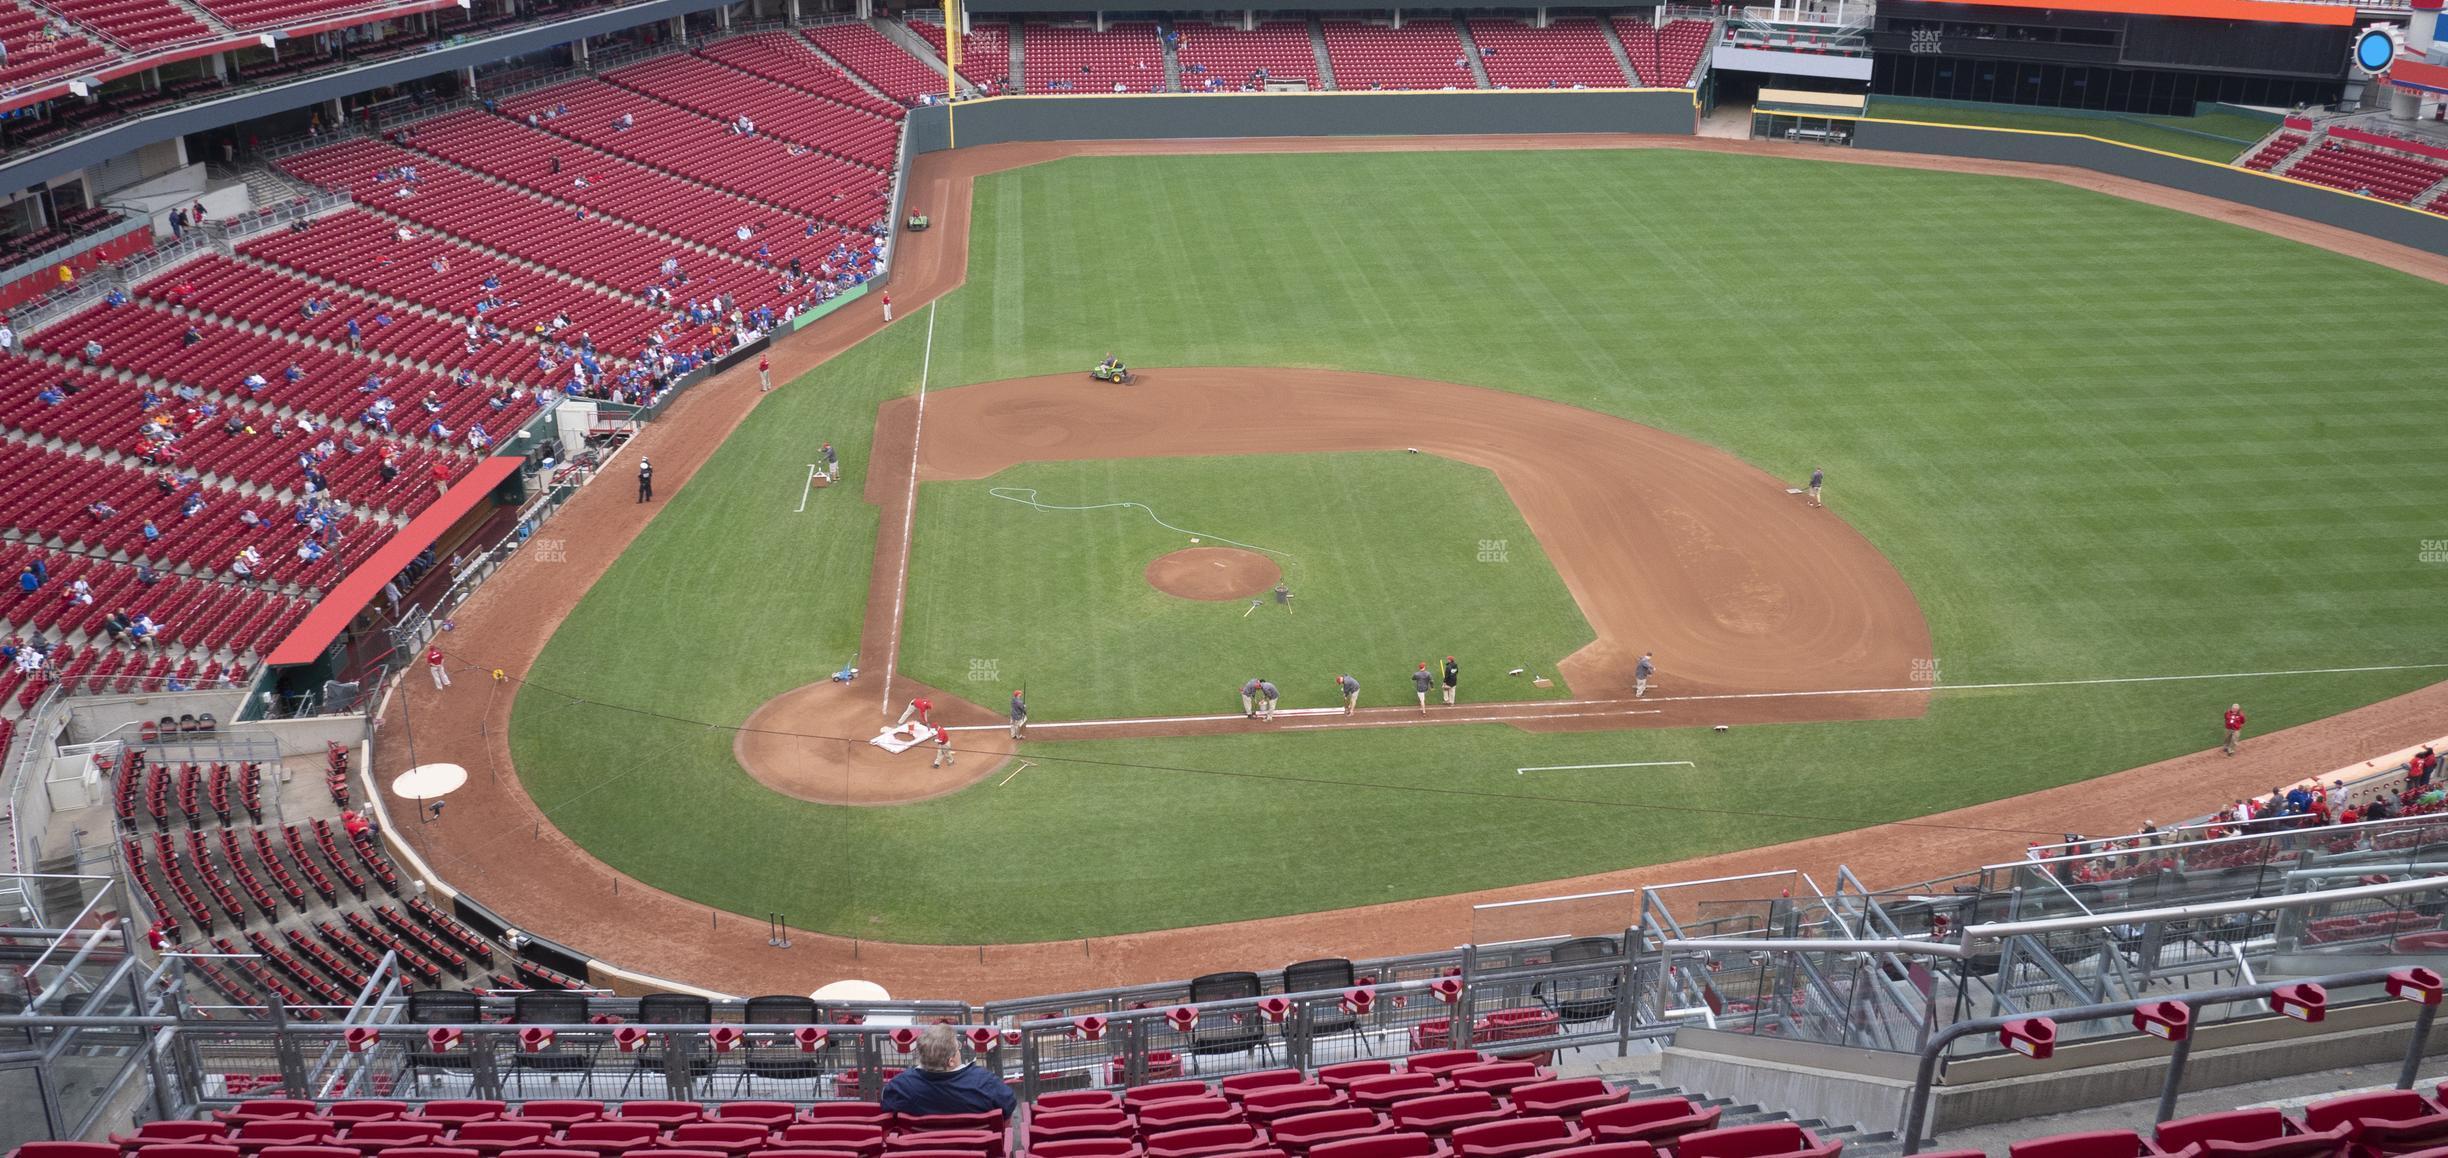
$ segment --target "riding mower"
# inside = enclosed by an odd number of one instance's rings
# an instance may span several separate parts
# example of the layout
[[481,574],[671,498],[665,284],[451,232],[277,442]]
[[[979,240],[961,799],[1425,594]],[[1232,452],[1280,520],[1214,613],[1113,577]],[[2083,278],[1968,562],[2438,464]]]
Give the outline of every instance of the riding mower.
[[1131,371],[1125,366],[1108,366],[1100,363],[1089,371],[1092,378],[1098,381],[1130,385],[1133,380]]

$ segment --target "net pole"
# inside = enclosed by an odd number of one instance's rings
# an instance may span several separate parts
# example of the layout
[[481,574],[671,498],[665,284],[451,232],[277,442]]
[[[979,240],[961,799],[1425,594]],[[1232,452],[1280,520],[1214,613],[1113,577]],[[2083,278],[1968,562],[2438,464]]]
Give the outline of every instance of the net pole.
[[958,87],[958,68],[963,30],[959,0],[943,0],[945,26],[946,64],[947,147],[957,149],[957,134],[955,124]]

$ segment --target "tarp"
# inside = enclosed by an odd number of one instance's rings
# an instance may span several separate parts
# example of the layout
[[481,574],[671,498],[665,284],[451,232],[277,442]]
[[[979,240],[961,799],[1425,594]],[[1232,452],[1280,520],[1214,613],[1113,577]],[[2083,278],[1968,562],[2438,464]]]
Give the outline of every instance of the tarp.
[[421,551],[435,543],[442,533],[485,499],[506,479],[518,470],[524,458],[512,454],[488,457],[379,548],[370,557],[331,588],[298,625],[273,650],[265,662],[274,667],[315,663],[355,618]]

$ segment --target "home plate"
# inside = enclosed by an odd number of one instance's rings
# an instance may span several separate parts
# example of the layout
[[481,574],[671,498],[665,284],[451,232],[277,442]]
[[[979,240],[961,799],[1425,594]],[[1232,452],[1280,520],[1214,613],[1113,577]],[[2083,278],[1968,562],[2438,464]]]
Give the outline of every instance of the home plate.
[[885,729],[868,742],[873,745],[894,753],[901,753],[916,745],[935,738],[936,731],[923,723],[912,721],[896,727]]

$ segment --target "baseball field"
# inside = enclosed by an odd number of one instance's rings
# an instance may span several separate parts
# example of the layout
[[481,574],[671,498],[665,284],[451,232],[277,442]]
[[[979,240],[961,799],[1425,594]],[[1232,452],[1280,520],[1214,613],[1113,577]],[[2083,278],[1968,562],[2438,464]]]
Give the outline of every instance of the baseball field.
[[[1073,156],[976,176],[963,284],[761,399],[590,587],[514,682],[508,753],[543,819],[622,875],[705,906],[876,941],[985,944],[1102,936],[1467,892],[1797,840],[2060,786],[2212,746],[2223,707],[2246,702],[2258,735],[2431,684],[2447,610],[2424,541],[2445,537],[2428,465],[2448,397],[2312,305],[2359,300],[2408,316],[2448,301],[2438,283],[2226,223],[2038,180],[1663,149]],[[885,669],[977,704],[948,708],[970,782],[884,808],[778,793],[742,766],[740,724],[795,688],[840,701],[822,727],[761,729],[777,751],[853,743],[891,718]],[[1332,673],[1353,669],[1374,709],[1407,700],[1413,663],[1461,655],[1468,699],[1601,704],[1577,727],[1364,719],[1349,727],[1243,728],[1231,693],[1247,675],[1275,677],[1291,706],[1326,706]],[[1612,454],[1528,468],[1434,422],[1464,390],[1586,417],[1559,429],[1627,432]],[[1146,569],[1196,536],[1268,554],[1298,592],[1293,611],[1155,592]],[[1119,428],[1156,427],[1188,411],[1220,433],[1213,454],[1106,457],[1062,441],[1108,410]],[[1910,599],[1864,602],[1881,637],[1834,642],[1777,619],[1783,602],[1833,601],[1884,581]],[[1357,429],[1313,442],[1306,407],[1359,402],[1447,440],[1414,457]],[[1715,553],[1751,569],[1739,590],[1623,606],[1615,592],[1671,585]],[[1633,706],[1595,676],[1658,646],[1658,703]],[[1227,712],[1225,734],[1059,728],[1060,724]],[[1017,751],[992,724],[1012,688],[1028,688],[1033,729]],[[1110,351],[1143,372],[1134,387],[1091,384],[1082,371]],[[1680,498],[1703,473],[1759,518]],[[2005,850],[2060,833],[1998,823],[1971,835]],[[806,485],[821,440],[842,449],[842,484]],[[1616,498],[1571,518],[1573,475]],[[516,887],[466,863],[453,879],[483,895]],[[1827,511],[1785,492],[1823,466]],[[1714,638],[1750,650],[1744,665],[1692,651]],[[962,439],[1009,464],[943,460]],[[1792,650],[1797,684],[1756,659]],[[1878,566],[1835,563],[1857,541]],[[1675,605],[1718,623],[1664,622]],[[861,682],[825,684],[855,658]]]

